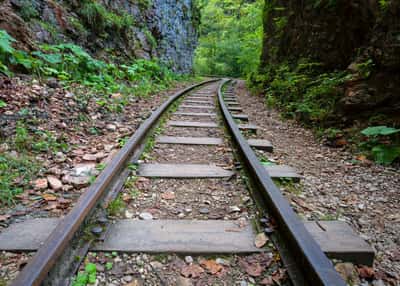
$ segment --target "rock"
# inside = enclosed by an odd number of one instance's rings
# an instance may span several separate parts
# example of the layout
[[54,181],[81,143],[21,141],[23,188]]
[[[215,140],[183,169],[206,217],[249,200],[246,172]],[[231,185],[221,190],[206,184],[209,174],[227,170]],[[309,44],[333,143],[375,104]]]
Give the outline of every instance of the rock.
[[105,267],[104,266],[100,264],[96,264],[96,270],[99,272],[104,272],[105,271]]
[[126,210],[125,213],[125,217],[128,219],[132,219],[134,216],[134,214],[128,210]]
[[97,156],[94,154],[85,154],[82,158],[83,160],[88,161],[97,161]]
[[86,163],[84,164],[79,164],[74,167],[71,173],[72,175],[77,176],[84,176],[93,175],[97,175],[98,172],[96,172],[96,164],[92,163]]
[[71,184],[76,187],[78,187],[78,188],[87,186],[90,182],[90,176],[74,176],[70,174],[66,174],[62,179],[63,182],[67,184]]
[[359,278],[358,273],[355,267],[352,263],[339,263],[335,265],[335,268],[342,277],[346,282],[352,285],[358,285],[360,282]]
[[132,281],[133,279],[134,278],[130,275],[126,275],[128,276],[125,276],[121,279],[126,283],[128,283]]
[[157,261],[154,261],[150,262],[151,267],[154,269],[162,269],[164,265],[161,263]]
[[60,88],[61,86],[57,79],[53,78],[49,78],[46,83],[48,87],[53,88]]
[[209,212],[210,212],[208,208],[202,208],[199,210],[200,214],[209,214]]
[[180,276],[180,277],[177,278],[176,282],[176,286],[191,286],[193,285],[190,279],[186,278]]
[[246,281],[242,280],[241,282],[240,280],[240,286],[248,286],[248,283]]
[[222,258],[216,258],[216,263],[224,266],[230,266],[230,262]]
[[106,127],[107,130],[110,131],[116,131],[117,127],[116,125],[112,124],[107,124]]
[[190,256],[185,256],[185,258],[184,258],[186,263],[189,264],[193,263],[193,258]]
[[143,212],[139,214],[139,218],[142,220],[153,220],[153,215],[151,213],[145,212]]
[[58,152],[57,151],[55,161],[58,163],[66,162],[64,161],[68,159],[67,158],[64,154],[63,152]]
[[254,243],[257,248],[261,248],[262,247],[267,243],[268,239],[268,238],[265,233],[260,233],[255,237],[255,241]]
[[385,282],[384,284],[383,280],[379,279],[380,280],[374,280],[372,283],[373,286],[385,286]]
[[51,189],[56,190],[56,191],[61,189],[62,187],[63,186],[61,181],[57,178],[53,176],[48,176],[47,179],[49,185]]
[[48,188],[48,183],[47,179],[43,178],[39,179],[38,179],[33,182],[33,186],[35,190],[44,190]]
[[229,209],[229,213],[232,213],[239,212],[242,210],[237,206],[230,206]]
[[106,157],[105,153],[101,152],[94,154],[85,154],[82,158],[83,160],[88,161],[92,161],[96,162],[101,160],[102,159]]

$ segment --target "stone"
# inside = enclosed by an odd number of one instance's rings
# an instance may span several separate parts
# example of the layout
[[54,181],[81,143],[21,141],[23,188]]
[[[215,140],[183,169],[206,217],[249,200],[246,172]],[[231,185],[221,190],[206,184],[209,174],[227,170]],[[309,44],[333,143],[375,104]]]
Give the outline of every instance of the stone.
[[194,260],[193,259],[191,256],[185,256],[185,261],[188,265],[189,264],[193,263]]
[[38,179],[33,182],[33,186],[35,190],[44,190],[48,188],[48,183],[47,179],[43,178],[39,179]]
[[359,278],[358,273],[355,267],[352,263],[339,263],[335,265],[335,268],[338,273],[339,273],[346,282],[352,285],[357,285],[360,283],[360,279]]
[[110,131],[116,131],[117,127],[116,125],[112,124],[107,124],[106,127],[107,130]]
[[124,212],[126,218],[128,219],[132,219],[134,216],[134,214],[128,210],[125,210],[125,214]]
[[130,275],[127,275],[123,277],[122,280],[126,283],[128,283],[132,281],[133,279],[134,278]]
[[242,210],[237,206],[230,206],[229,209],[230,214],[231,213],[239,212]]
[[210,212],[208,208],[202,208],[199,210],[200,214],[209,214],[209,212]]
[[185,278],[180,276],[180,277],[177,278],[176,282],[176,286],[191,286],[193,285],[190,279],[189,278]]
[[230,266],[230,262],[222,258],[216,258],[216,263],[224,266]]
[[142,220],[153,220],[153,215],[151,213],[145,212],[143,212],[139,214],[139,218]]
[[151,261],[153,262],[150,262],[151,267],[154,269],[162,269],[164,265],[160,262],[156,261]]
[[49,185],[51,189],[56,190],[56,191],[62,189],[63,184],[62,183],[59,179],[53,176],[48,176],[47,179]]

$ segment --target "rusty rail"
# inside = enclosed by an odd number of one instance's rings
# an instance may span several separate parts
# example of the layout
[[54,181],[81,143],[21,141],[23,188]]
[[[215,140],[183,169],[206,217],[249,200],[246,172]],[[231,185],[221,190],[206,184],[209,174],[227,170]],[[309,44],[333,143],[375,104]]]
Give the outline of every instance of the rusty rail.
[[15,279],[11,285],[14,286],[20,286],[41,285],[42,283],[54,285],[59,283],[45,280],[54,266],[59,261],[61,256],[71,241],[78,230],[88,218],[107,192],[112,182],[126,166],[131,156],[140,146],[145,139],[149,131],[154,127],[158,120],[173,102],[184,94],[200,86],[213,82],[218,81],[218,79],[213,79],[196,84],[174,94],[167,100],[147,119],[143,122],[139,128],[114,158],[100,174],[95,181],[84,193],[73,208],[50,235],[43,245]]
[[[309,233],[278,188],[260,162],[237,126],[227,107],[224,102],[222,91],[222,87],[231,80],[225,80],[220,83],[218,94],[218,98],[221,111],[231,133],[234,141],[246,164],[246,169],[250,172],[251,178],[257,187],[257,191],[261,195],[265,202],[267,211],[272,214],[278,223],[278,231],[283,241],[284,248],[288,248],[285,252],[289,253],[290,259],[296,264],[294,273],[302,277],[292,277],[292,282],[296,285],[329,286],[345,286],[347,285],[334,268],[332,262],[328,259],[314,239]],[[293,266],[286,265],[288,268]]]

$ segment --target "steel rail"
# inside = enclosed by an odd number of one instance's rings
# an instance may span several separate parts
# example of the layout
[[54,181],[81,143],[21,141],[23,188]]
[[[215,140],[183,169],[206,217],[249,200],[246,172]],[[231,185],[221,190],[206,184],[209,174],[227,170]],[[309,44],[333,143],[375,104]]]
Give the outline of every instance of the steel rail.
[[139,128],[101,173],[90,187],[83,193],[74,207],[58,225],[45,242],[30,261],[11,284],[13,286],[31,286],[41,285],[56,262],[61,256],[75,234],[90,214],[93,209],[98,205],[101,199],[108,189],[111,183],[126,166],[132,153],[138,148],[146,137],[149,131],[154,127],[158,120],[162,115],[174,101],[191,90],[206,84],[218,81],[218,79],[204,81],[191,86],[172,95],[141,124]]
[[268,210],[278,222],[278,231],[283,234],[283,238],[301,272],[307,284],[303,285],[322,286],[345,286],[347,285],[334,268],[332,262],[328,259],[314,239],[309,233],[279,189],[275,184],[265,169],[260,162],[237,126],[233,118],[224,102],[222,91],[222,87],[231,80],[224,79],[221,83],[218,90],[218,98],[221,111],[239,151],[243,157],[245,164],[258,188],[257,190],[266,202]]

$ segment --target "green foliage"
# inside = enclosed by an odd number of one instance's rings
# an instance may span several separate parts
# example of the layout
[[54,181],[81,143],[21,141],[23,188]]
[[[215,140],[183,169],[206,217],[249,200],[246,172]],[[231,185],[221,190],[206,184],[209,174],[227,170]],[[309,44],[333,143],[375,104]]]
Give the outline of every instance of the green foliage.
[[0,108],[3,108],[7,106],[7,103],[2,100],[0,100]]
[[[40,77],[45,77],[47,76],[56,77],[67,84],[72,83],[79,83],[87,87],[88,91],[83,95],[77,94],[78,104],[82,111],[85,111],[91,98],[95,97],[99,107],[109,112],[121,112],[126,104],[129,102],[129,97],[133,95],[138,96],[146,96],[153,92],[165,89],[171,85],[174,81],[184,79],[185,77],[173,73],[156,59],[150,60],[139,59],[126,64],[118,65],[95,59],[79,46],[70,43],[55,45],[44,45],[40,46],[41,50],[35,51],[29,54],[22,51],[15,50],[11,45],[15,40],[4,31],[0,29],[0,72],[10,75],[7,66],[33,73]],[[109,95],[119,93],[123,95],[115,100]]]
[[296,118],[302,120],[306,123],[324,123],[334,111],[341,94],[339,87],[344,83],[348,76],[343,72],[333,72],[327,73],[321,70],[319,63],[308,62],[307,60],[303,60],[292,66],[285,63],[278,66],[270,67],[261,75],[253,75],[250,79],[254,89],[261,90],[266,93],[266,102],[281,109],[287,117]]
[[122,212],[125,207],[125,203],[122,199],[121,195],[118,196],[118,197],[111,202],[110,203],[107,208],[108,215],[112,216],[116,216]]
[[26,0],[22,0],[24,1],[20,1],[21,8],[20,8],[19,12],[21,16],[25,21],[29,21],[33,18],[35,18],[39,16],[39,13],[36,6],[36,2],[34,1]]
[[83,272],[79,272],[75,279],[73,280],[72,285],[73,286],[85,286],[88,284],[95,284],[96,282],[96,273],[97,275],[96,265],[92,263],[88,263],[87,265],[86,263],[85,269]]
[[84,1],[78,13],[83,19],[86,24],[92,29],[98,33],[102,33],[107,29],[115,29],[119,31],[125,30],[132,26],[134,22],[132,16],[122,11],[120,15],[113,12],[108,11],[108,9],[101,4],[96,1]]
[[36,175],[40,168],[39,164],[32,158],[28,156],[23,155],[13,156],[6,154],[0,154],[0,205],[8,205],[12,204],[14,199],[15,195],[22,193],[23,190]]
[[359,73],[363,78],[368,79],[371,74],[375,65],[371,59],[369,59],[365,61],[365,62],[357,64],[357,69]]
[[245,2],[237,0],[230,1],[222,0],[203,1],[200,5],[202,14],[201,20],[199,45],[196,51],[195,64],[195,71],[200,74],[211,75],[225,75],[237,77],[244,76],[257,69],[261,52],[262,34],[262,7],[265,1],[259,0],[249,2]]
[[12,142],[16,149],[20,152],[31,151],[36,153],[43,152],[49,152],[68,151],[68,145],[62,136],[58,138],[52,133],[48,131],[37,130],[31,133],[27,128],[22,122],[18,122],[16,128],[15,135]]
[[400,152],[399,137],[397,136],[400,132],[400,129],[393,128],[385,126],[372,126],[374,127],[369,127],[361,131],[362,134],[367,137],[367,141],[360,144],[360,147],[370,152],[374,160],[379,164],[388,165],[394,162],[398,158],[400,158]]
[[380,136],[378,135],[386,136],[394,134],[400,132],[400,129],[384,126],[375,126],[373,127],[369,127],[361,131],[362,134],[369,137],[372,136]]
[[389,0],[379,0],[379,5],[381,9],[381,10],[385,12],[389,7],[391,3],[391,1]]

